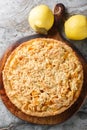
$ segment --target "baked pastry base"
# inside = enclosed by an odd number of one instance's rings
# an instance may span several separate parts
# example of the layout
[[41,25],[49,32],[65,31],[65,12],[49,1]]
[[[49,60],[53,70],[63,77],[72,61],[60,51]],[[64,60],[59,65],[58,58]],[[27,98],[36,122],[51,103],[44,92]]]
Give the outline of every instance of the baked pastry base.
[[[0,91],[1,97],[4,103],[9,110],[16,116],[26,121],[38,124],[56,124],[61,123],[63,122],[69,118],[79,109],[83,102],[83,101],[87,95],[87,78],[86,80],[87,74],[87,65],[85,61],[80,54],[78,55],[77,53],[77,55],[79,58],[83,66],[84,76],[84,80],[83,85],[80,96],[79,97],[77,101],[68,109],[64,112],[60,114],[54,116],[46,117],[38,117],[30,116],[26,114],[21,111],[11,103],[6,94],[4,88],[2,78],[2,71],[6,60],[10,54],[18,45],[18,43],[20,44],[24,41],[22,40],[26,41],[30,39],[30,37],[27,37],[25,38],[21,40],[21,39],[10,48],[7,51],[4,55],[0,63],[1,67],[0,68]],[[31,37],[34,38],[34,37],[35,36]]]

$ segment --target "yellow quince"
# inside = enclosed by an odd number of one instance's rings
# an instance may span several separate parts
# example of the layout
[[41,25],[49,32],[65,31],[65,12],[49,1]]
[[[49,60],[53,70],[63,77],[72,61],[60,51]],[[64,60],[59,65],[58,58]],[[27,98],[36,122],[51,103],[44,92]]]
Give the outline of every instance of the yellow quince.
[[81,40],[87,38],[87,17],[83,15],[75,15],[71,16],[67,21],[66,19],[64,26],[65,30],[65,34],[67,38],[74,40]]

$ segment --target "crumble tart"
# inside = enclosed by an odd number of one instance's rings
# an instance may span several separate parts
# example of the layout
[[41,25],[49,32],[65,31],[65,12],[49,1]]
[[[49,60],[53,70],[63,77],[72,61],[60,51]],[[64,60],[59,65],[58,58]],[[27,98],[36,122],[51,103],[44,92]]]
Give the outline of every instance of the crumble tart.
[[76,54],[72,49],[71,47],[60,41],[55,40],[46,38],[38,38],[25,42],[20,45],[11,53],[6,62],[2,73],[4,87],[7,95],[10,101],[18,108],[23,112],[29,115],[34,116],[40,117],[51,116],[59,114],[63,112],[67,109],[76,101],[80,94],[83,82],[83,68]]

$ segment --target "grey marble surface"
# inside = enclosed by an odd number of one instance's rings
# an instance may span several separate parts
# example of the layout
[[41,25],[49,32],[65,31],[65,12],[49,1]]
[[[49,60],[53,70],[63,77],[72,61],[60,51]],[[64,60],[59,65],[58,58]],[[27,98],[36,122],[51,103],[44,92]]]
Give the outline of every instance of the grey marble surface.
[[[70,15],[74,14],[78,14],[78,13],[82,14],[87,15],[87,0],[47,0],[0,0],[0,58],[9,45],[10,45],[20,38],[33,34],[35,34],[35,32],[30,29],[27,19],[29,11],[35,6],[42,3],[47,4],[52,10],[54,6],[54,5],[59,2],[63,3],[67,8]],[[84,104],[78,112],[78,113],[74,115],[74,116],[64,123],[59,125],[50,126],[46,125],[37,125],[25,122],[19,119],[10,113],[4,105],[0,98],[0,130],[87,130],[87,98],[84,103]],[[87,38],[86,40],[80,41],[71,41],[79,50],[87,60]]]

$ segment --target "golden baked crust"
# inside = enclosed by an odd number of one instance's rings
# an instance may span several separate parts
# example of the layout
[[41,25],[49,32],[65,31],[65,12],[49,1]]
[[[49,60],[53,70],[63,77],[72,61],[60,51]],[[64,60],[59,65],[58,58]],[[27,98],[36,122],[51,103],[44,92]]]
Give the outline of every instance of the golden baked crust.
[[38,38],[23,43],[14,50],[8,58],[5,64],[3,71],[3,82],[6,93],[12,103],[23,112],[29,115],[41,117],[48,116],[52,116],[61,113],[67,109],[76,101],[79,96],[82,87],[83,81],[83,69],[81,64],[78,58],[75,53],[69,46],[64,43],[63,42],[51,39],[42,38]]

